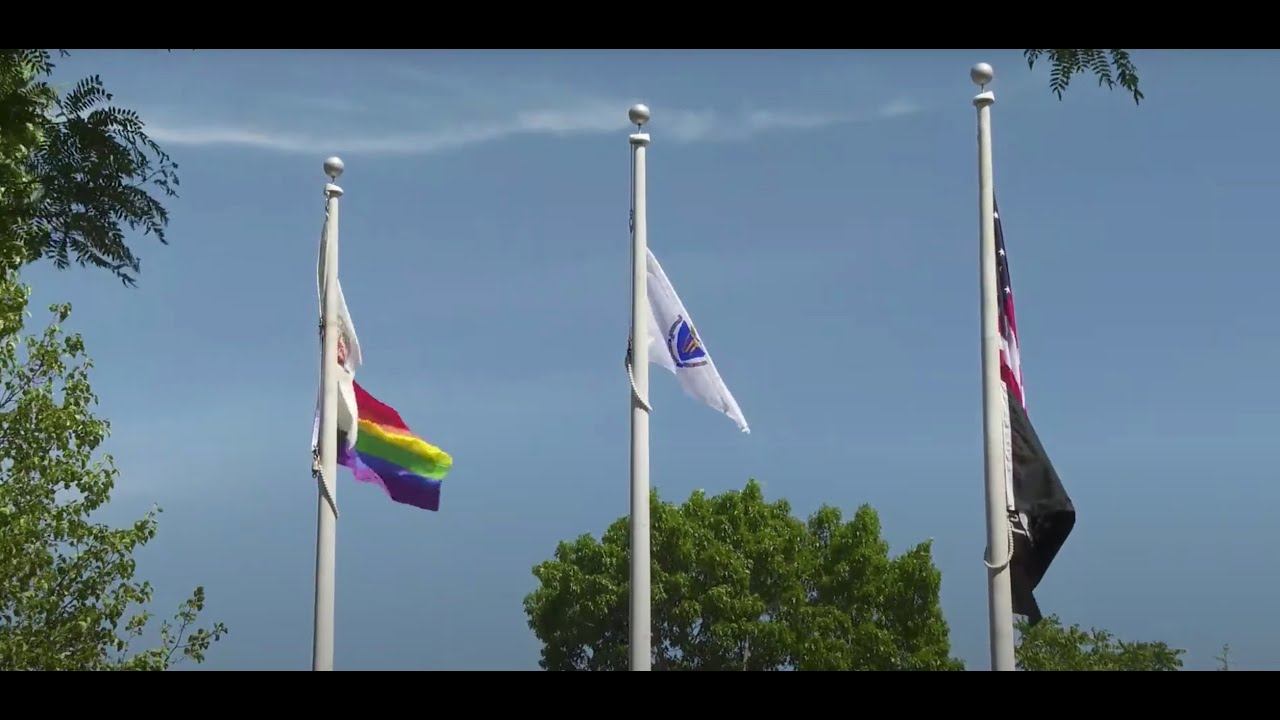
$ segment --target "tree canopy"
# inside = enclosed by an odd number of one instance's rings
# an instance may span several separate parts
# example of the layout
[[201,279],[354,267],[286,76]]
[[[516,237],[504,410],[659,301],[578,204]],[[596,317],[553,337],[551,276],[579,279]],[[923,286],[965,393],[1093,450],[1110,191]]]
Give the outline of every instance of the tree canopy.
[[1176,671],[1182,668],[1184,650],[1172,648],[1164,642],[1124,641],[1101,629],[1084,630],[1078,625],[1064,627],[1057,616],[1048,616],[1033,628],[1024,623],[1019,623],[1020,641],[1015,651],[1019,669],[1027,671]]
[[[959,670],[963,664],[950,657],[949,629],[939,606],[941,575],[932,562],[930,542],[924,542],[891,559],[876,512],[865,504],[846,522],[837,508],[824,505],[805,522],[793,516],[786,500],[766,502],[760,485],[752,479],[744,489],[710,497],[698,491],[680,506],[651,497],[653,669],[664,670]],[[558,545],[553,558],[532,568],[540,586],[524,599],[530,627],[543,644],[540,663],[546,670],[622,670],[628,667],[628,630],[629,526],[625,516],[612,523],[599,541],[588,534]]]
[[197,587],[170,622],[161,623],[157,647],[136,652],[130,646],[145,635],[150,619],[151,584],[135,580],[135,552],[156,536],[155,511],[119,530],[91,519],[109,500],[117,473],[110,455],[96,455],[108,434],[108,422],[93,415],[94,396],[87,376],[91,366],[80,335],[62,332],[71,307],[51,306],[52,322],[41,332],[24,336],[30,290],[17,279],[22,265],[46,257],[62,268],[72,263],[106,269],[130,285],[140,265],[125,243],[125,230],[141,230],[163,239],[168,213],[147,186],[172,194],[174,165],[144,133],[136,112],[107,105],[111,99],[96,76],[81,81],[62,97],[46,81],[53,67],[46,50],[0,50],[0,670],[161,670],[185,658],[201,663],[208,648],[227,631],[223,624],[194,628],[205,601],[204,589]]
[[150,512],[129,527],[114,529],[90,519],[109,499],[117,474],[111,456],[94,457],[108,433],[109,424],[91,413],[96,400],[87,377],[91,365],[79,334],[65,334],[60,327],[70,314],[69,306],[52,306],[53,320],[41,333],[22,336],[29,292],[10,269],[0,281],[0,670],[164,669],[183,657],[201,662],[209,645],[227,631],[220,623],[207,630],[192,627],[205,602],[201,587],[180,608],[174,622],[161,625],[159,648],[132,653],[130,643],[144,634],[151,614],[142,609],[153,597],[150,583],[135,581],[134,553],[156,536],[155,512]]
[[113,98],[97,75],[81,79],[62,95],[48,82],[55,66],[47,50],[5,49],[0,50],[0,243],[0,261],[26,263],[42,258],[52,260],[56,267],[65,268],[71,264],[106,269],[127,285],[135,285],[141,262],[125,241],[126,231],[139,231],[165,243],[169,213],[158,196],[174,197],[179,183],[176,163],[145,133],[138,112],[110,104]]

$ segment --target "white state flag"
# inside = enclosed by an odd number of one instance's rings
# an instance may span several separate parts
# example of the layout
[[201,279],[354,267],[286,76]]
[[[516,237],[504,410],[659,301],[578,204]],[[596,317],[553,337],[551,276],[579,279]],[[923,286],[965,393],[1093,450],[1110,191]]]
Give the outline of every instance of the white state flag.
[[663,366],[674,374],[685,391],[714,409],[724,413],[736,423],[742,432],[750,433],[747,422],[733,396],[719,375],[708,349],[699,336],[691,318],[651,250],[647,254],[647,292],[650,311],[648,354],[650,362]]
[[[361,349],[340,283],[337,282],[336,295],[338,335],[337,350],[338,373],[337,426],[340,433],[345,433],[345,444],[347,448],[355,447],[358,415],[353,383],[355,373],[362,362]],[[323,232],[317,269],[317,288],[320,305],[320,317],[323,323],[324,299],[324,264],[326,236]],[[317,454],[323,399],[323,385],[318,385],[317,402],[313,425],[312,450],[313,456]],[[321,333],[321,361],[323,364],[323,333]]]

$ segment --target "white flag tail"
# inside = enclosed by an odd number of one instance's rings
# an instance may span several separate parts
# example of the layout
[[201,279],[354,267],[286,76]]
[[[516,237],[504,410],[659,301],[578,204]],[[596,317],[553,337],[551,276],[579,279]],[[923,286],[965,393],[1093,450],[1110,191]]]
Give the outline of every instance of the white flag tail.
[[733,396],[721,378],[708,349],[697,332],[690,316],[652,252],[647,253],[647,291],[650,313],[648,356],[650,361],[671,371],[688,394],[731,418],[742,432],[750,432],[747,422]]
[[[341,286],[339,281],[336,290],[337,300],[338,326],[337,361],[339,366],[338,379],[338,400],[337,425],[339,437],[344,438],[346,448],[353,448],[356,441],[358,413],[353,383],[355,372],[362,363],[361,349]],[[318,459],[321,406],[323,401],[323,388],[318,385],[317,402],[313,425],[312,450],[313,456]],[[320,315],[323,328],[324,269],[324,234],[322,230],[321,246],[317,270],[317,288],[320,307]],[[323,335],[320,347],[323,356]]]

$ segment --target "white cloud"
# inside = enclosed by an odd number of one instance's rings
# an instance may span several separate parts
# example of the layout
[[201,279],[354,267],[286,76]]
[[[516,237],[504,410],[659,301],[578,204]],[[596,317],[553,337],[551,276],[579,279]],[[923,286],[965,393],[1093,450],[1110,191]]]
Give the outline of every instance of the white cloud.
[[[556,106],[545,102],[542,109],[519,111],[508,119],[487,118],[468,121],[456,119],[416,132],[352,132],[345,134],[324,135],[243,124],[190,124],[176,119],[148,124],[147,132],[154,140],[171,145],[204,146],[239,146],[286,153],[326,154],[331,152],[369,154],[422,155],[448,151],[522,135],[560,136],[624,131],[629,125],[625,112],[631,103],[624,100],[580,100],[567,104],[568,109],[550,109]],[[845,113],[825,113],[783,109],[750,109],[733,112],[655,107],[652,133],[677,142],[741,141],[763,133],[811,130],[830,126],[898,117],[920,111],[918,106],[900,98],[868,111]]]

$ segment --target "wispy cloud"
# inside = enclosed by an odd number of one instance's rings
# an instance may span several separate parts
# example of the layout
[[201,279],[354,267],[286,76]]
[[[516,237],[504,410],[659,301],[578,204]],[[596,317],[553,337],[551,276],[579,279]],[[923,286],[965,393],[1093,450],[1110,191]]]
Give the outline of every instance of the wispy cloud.
[[[521,136],[562,136],[618,132],[629,127],[626,110],[636,99],[594,95],[563,83],[533,78],[468,78],[456,73],[443,74],[396,63],[383,63],[359,78],[343,78],[354,87],[328,102],[314,96],[293,95],[293,102],[280,103],[280,92],[267,102],[246,100],[232,108],[189,108],[183,113],[148,112],[150,136],[168,145],[245,147],[284,153],[339,153],[417,155],[446,152]],[[918,112],[919,106],[901,97],[872,106],[837,112],[785,107],[742,107],[727,103],[700,108],[673,107],[656,98],[650,101],[655,115],[649,130],[664,140],[679,142],[736,142],[767,133],[807,131],[839,125],[893,118]],[[373,88],[366,81],[370,76],[383,79]],[[332,130],[318,128],[315,122],[325,122]],[[242,113],[233,121],[226,113]],[[310,84],[297,78],[299,88]],[[512,104],[523,109],[512,113]]]
[[[550,109],[518,112],[508,121],[461,122],[410,133],[320,135],[245,124],[187,124],[177,121],[148,125],[148,132],[155,140],[172,145],[205,146],[241,146],[286,153],[322,153],[335,151],[368,154],[426,155],[523,135],[561,136],[621,131],[629,126],[625,111],[630,103],[595,101],[566,110]],[[736,112],[655,108],[654,131],[676,142],[738,142],[769,132],[812,130],[836,125],[892,118],[918,112],[917,105],[900,99],[868,112],[826,113],[797,110],[761,109]]]

